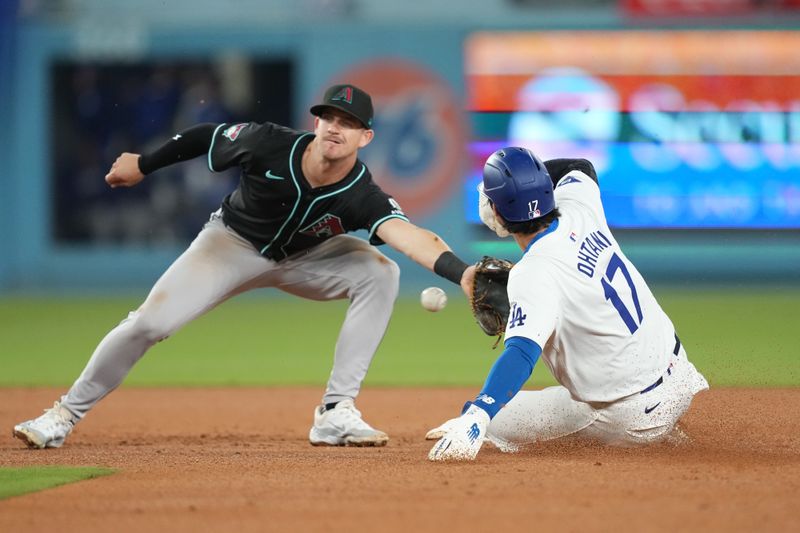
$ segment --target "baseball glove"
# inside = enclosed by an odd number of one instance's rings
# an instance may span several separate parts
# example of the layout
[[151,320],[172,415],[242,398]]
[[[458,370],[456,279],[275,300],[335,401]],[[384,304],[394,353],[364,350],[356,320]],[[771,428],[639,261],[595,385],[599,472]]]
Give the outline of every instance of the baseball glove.
[[513,265],[508,261],[487,256],[484,256],[476,265],[471,304],[472,310],[478,324],[487,335],[497,336],[496,347],[504,333],[509,313],[509,302],[507,292],[507,287],[509,272]]

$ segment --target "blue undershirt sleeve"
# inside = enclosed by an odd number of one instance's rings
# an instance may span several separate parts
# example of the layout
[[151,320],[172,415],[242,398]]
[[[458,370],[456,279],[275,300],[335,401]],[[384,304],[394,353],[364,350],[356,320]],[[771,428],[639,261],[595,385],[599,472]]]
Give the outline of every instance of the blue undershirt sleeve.
[[[505,342],[505,349],[494,364],[488,375],[481,391],[473,403],[483,409],[493,418],[505,404],[509,402],[519,391],[529,378],[542,351],[541,347],[536,342],[523,337],[514,337]],[[469,401],[465,409],[470,405]]]

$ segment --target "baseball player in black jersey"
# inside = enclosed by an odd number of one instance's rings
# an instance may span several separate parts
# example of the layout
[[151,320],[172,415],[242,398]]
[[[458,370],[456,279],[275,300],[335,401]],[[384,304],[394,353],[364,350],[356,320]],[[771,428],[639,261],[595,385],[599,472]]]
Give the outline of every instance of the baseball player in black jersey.
[[[365,422],[353,404],[375,352],[385,332],[398,291],[399,268],[373,246],[386,243],[423,266],[456,283],[469,295],[474,271],[455,256],[440,237],[409,222],[398,203],[373,182],[369,171],[356,154],[373,139],[372,106],[370,95],[351,85],[335,85],[326,91],[322,103],[309,109],[314,116],[314,132],[300,131],[270,123],[201,124],[182,131],[150,154],[120,154],[105,178],[110,187],[133,187],[146,175],[168,165],[204,155],[212,172],[239,166],[241,175],[238,187],[226,197],[188,249],[161,275],[143,304],[102,339],[81,375],[65,395],[41,416],[15,426],[14,435],[33,448],[60,447],[73,428],[96,403],[117,387],[148,348],[230,297],[254,288],[271,287],[312,300],[350,299],[350,305],[335,348],[333,367],[321,404],[315,408],[309,439],[312,445],[383,446],[389,437]],[[361,228],[369,231],[369,242],[345,234]]]

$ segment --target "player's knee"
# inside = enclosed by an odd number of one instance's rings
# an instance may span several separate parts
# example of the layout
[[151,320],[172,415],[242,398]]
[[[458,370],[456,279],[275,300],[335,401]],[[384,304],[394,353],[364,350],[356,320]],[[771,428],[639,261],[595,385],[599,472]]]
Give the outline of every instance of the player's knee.
[[399,290],[400,269],[396,262],[382,255],[379,255],[376,261],[375,272],[375,278],[383,287],[384,285],[386,291],[396,296]]
[[397,263],[383,255],[370,252],[368,260],[362,263],[361,276],[361,285],[383,294],[390,298],[396,298],[399,288],[400,269]]
[[674,429],[674,425],[670,424],[665,424],[660,426],[645,428],[628,429],[624,434],[619,435],[618,441],[610,443],[620,447],[641,446],[658,443],[665,441]]
[[172,333],[167,323],[150,313],[143,307],[136,311],[132,312],[124,322],[130,330],[131,334],[146,341],[150,344],[154,344],[166,338]]

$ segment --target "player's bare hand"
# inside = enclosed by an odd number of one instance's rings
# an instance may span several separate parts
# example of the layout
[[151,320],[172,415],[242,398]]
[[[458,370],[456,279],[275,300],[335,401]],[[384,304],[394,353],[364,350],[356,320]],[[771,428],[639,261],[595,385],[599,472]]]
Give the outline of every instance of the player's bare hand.
[[104,180],[113,188],[120,187],[131,187],[139,183],[144,178],[144,174],[140,171],[138,163],[140,155],[132,153],[122,153],[115,161],[106,175]]
[[460,284],[467,298],[471,301],[472,297],[473,288],[476,269],[475,265],[470,265],[464,272],[461,279]]

